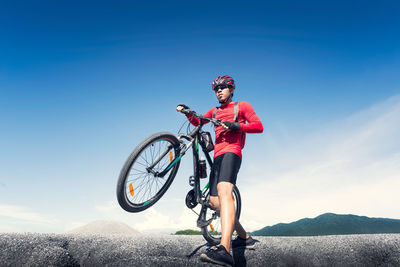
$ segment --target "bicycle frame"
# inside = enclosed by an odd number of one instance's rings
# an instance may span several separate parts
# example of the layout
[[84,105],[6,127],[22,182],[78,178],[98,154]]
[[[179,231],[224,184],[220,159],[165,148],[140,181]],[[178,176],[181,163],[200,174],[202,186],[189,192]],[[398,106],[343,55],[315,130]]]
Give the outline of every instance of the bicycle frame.
[[201,228],[210,224],[210,222],[215,218],[211,218],[208,220],[204,219],[206,209],[209,205],[205,196],[204,200],[202,197],[209,188],[209,181],[201,191],[200,189],[200,181],[199,158],[199,143],[202,148],[204,154],[211,169],[213,165],[213,162],[209,154],[206,149],[206,145],[201,137],[201,133],[202,123],[200,122],[199,126],[195,127],[195,129],[188,135],[179,135],[177,140],[181,141],[182,138],[186,139],[190,141],[189,145],[186,148],[181,155],[182,157],[188,149],[192,146],[193,155],[193,159],[194,181],[193,186],[195,195],[196,203],[201,203],[201,210],[198,216],[197,222],[197,226]]
[[[191,142],[193,157],[193,164],[194,182],[194,186],[193,184],[196,199],[196,203],[197,202],[202,204],[202,200],[201,197],[206,191],[209,187],[209,181],[206,185],[203,189],[204,190],[200,190],[200,184],[199,153],[199,143],[208,163],[211,169],[213,165],[213,162],[209,154],[206,149],[206,145],[201,137],[201,129],[203,125],[201,123],[199,126],[195,127],[195,129],[189,134],[193,139]],[[178,136],[178,140],[180,140],[179,138],[180,136]],[[184,135],[180,135],[183,137],[184,137]]]

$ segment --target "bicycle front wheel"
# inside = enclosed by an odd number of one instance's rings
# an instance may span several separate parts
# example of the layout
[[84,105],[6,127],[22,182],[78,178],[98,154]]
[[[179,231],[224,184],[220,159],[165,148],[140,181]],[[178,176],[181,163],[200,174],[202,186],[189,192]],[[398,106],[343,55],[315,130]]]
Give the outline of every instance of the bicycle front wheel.
[[[208,225],[201,228],[202,234],[205,239],[212,245],[216,245],[220,244],[222,228],[220,215],[219,211],[214,210],[209,207],[207,207],[205,211],[201,216],[204,221],[209,221]],[[235,215],[238,221],[239,220],[241,211],[241,199],[240,194],[238,188],[234,185],[232,193],[232,197],[234,202],[235,210]],[[235,236],[235,230],[233,234]]]
[[[164,132],[157,133],[149,137],[140,144],[135,149],[128,158],[123,167],[120,174],[117,185],[117,198],[120,205],[123,209],[129,212],[140,212],[152,206],[160,199],[170,186],[178,170],[180,162],[179,158],[180,146],[178,139],[171,133]],[[160,173],[165,173],[161,178]]]

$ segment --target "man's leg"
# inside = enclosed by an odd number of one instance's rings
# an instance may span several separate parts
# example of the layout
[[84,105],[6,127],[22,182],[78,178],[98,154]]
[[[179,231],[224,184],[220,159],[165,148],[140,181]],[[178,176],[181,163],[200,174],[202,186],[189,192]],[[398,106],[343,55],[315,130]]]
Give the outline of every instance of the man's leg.
[[218,198],[218,196],[210,196],[210,204],[213,209],[217,211],[220,211],[220,206]]
[[233,200],[232,195],[233,184],[228,182],[219,182],[217,186],[218,192],[218,197],[220,204],[220,214],[222,230],[221,237],[221,242],[220,244],[224,246],[229,253],[230,247],[231,238],[235,224],[235,209]]
[[[250,236],[248,234],[240,223],[235,216],[235,223],[234,228],[236,231],[239,237],[244,238],[242,239],[246,239]],[[215,211],[220,211],[220,204],[217,196],[210,196],[210,203],[213,209],[217,210]]]
[[246,239],[250,237],[243,227],[237,219],[235,219],[235,229],[239,237],[240,237],[244,239]]

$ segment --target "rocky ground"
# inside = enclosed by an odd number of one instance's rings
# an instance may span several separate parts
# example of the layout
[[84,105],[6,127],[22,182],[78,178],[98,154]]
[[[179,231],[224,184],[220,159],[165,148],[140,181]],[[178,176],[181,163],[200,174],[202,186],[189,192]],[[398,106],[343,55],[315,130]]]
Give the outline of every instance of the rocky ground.
[[[126,237],[119,235],[100,235],[68,234],[61,235],[51,234],[18,234],[2,233],[0,237],[0,266],[195,266],[208,265],[199,261],[199,255],[207,249],[207,244],[201,236],[176,236],[170,235],[156,236],[138,235]],[[255,237],[260,241],[254,249],[248,250],[238,249],[233,251],[236,266],[400,266],[400,234],[379,234],[375,235],[320,236],[316,237]]]

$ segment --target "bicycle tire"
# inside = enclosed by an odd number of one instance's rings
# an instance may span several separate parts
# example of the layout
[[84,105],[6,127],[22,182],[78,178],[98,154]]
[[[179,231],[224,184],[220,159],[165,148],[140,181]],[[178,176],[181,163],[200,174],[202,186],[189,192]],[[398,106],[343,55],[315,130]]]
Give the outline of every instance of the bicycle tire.
[[[221,228],[220,217],[216,211],[207,206],[206,210],[205,211],[201,216],[203,220],[208,220],[214,216],[216,218],[212,220],[210,224],[201,228],[201,231],[204,238],[212,245],[216,245],[220,244],[221,238],[221,232],[220,234]],[[235,186],[234,185],[232,195],[233,193],[235,208],[235,215],[237,219],[238,220],[239,220],[241,211],[241,200],[240,193],[237,187]]]
[[[145,169],[152,164],[169,145],[173,145],[170,149],[153,169],[160,172],[168,166],[170,162],[177,159],[180,153],[180,144],[177,138],[173,134],[166,132],[161,132],[152,135],[147,138],[134,149],[124,164],[119,176],[116,193],[119,204],[123,209],[129,212],[140,212],[154,205],[164,194],[170,186],[175,177],[180,164],[180,159],[174,164],[164,177],[157,177]],[[155,191],[151,186],[155,186]]]

